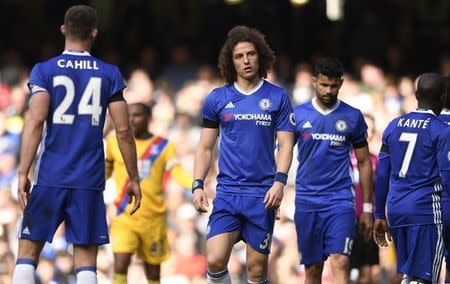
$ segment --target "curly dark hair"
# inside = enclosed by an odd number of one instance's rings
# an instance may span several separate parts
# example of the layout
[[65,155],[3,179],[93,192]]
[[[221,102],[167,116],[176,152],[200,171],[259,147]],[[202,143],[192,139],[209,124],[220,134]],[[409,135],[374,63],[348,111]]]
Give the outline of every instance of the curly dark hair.
[[237,73],[233,63],[232,56],[233,50],[238,43],[245,42],[249,42],[253,44],[257,50],[259,61],[259,68],[258,73],[261,78],[266,78],[269,70],[274,62],[275,61],[275,57],[274,53],[266,41],[264,34],[253,28],[250,28],[246,26],[237,26],[228,31],[227,39],[220,52],[218,61],[218,65],[221,74],[227,83],[231,83],[237,80]]
[[326,57],[319,59],[319,60],[315,66],[314,72],[314,76],[318,77],[321,74],[328,77],[333,78],[341,78],[344,72],[344,69],[342,64],[338,59],[331,57]]
[[85,40],[89,39],[90,34],[92,30],[97,27],[97,19],[96,12],[92,7],[85,5],[75,5],[68,9],[65,14],[64,21],[64,25],[67,36],[72,39],[77,40]]

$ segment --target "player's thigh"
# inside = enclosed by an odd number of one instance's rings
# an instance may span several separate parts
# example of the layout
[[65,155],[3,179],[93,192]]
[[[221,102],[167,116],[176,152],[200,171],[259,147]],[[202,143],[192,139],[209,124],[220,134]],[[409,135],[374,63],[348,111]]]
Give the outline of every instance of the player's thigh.
[[273,209],[267,210],[263,202],[264,198],[262,197],[242,197],[242,202],[245,206],[241,213],[245,219],[242,228],[242,237],[244,241],[256,251],[262,254],[269,254],[270,250],[275,220],[276,210]]
[[240,238],[240,231],[233,231],[215,235],[207,239],[206,244],[206,255],[209,268],[211,272],[217,272],[221,271],[226,268],[229,260],[232,249],[234,245]]
[[344,255],[348,256],[351,254],[353,243],[353,238],[356,225],[356,220],[354,211],[336,210],[337,211],[322,212],[324,220],[324,242],[326,247],[325,251],[327,255],[336,254]]
[[147,221],[146,225],[136,229],[138,235],[139,243],[137,249],[138,256],[146,263],[154,265],[158,265],[170,257],[170,248],[167,235],[167,229],[166,220],[164,215],[155,215]]
[[298,248],[300,255],[300,262],[305,265],[311,265],[321,263],[326,259],[324,243],[323,225],[323,221],[317,212],[307,212],[296,210],[294,217],[297,235],[297,242]]
[[64,209],[69,192],[68,190],[59,188],[38,186],[33,186],[31,193],[31,199],[25,208],[21,225],[19,229],[19,238],[37,241],[52,241],[54,234],[64,218]]
[[444,244],[443,233],[443,226],[440,224],[432,224],[434,225],[411,226],[391,229],[392,234],[397,252],[397,271],[429,281],[437,281],[442,264],[443,248]]
[[65,221],[66,229],[66,237],[68,242],[79,245],[99,245],[109,243],[108,229],[106,219],[106,214],[104,200],[102,191],[77,189],[72,189],[66,205],[66,217]]
[[213,207],[211,215],[209,217],[207,228],[207,234],[206,239],[208,240],[213,237],[217,235],[238,231],[241,232],[242,226],[243,218],[236,214],[236,212],[240,204],[240,197],[235,195],[218,194],[215,198],[212,203]]
[[111,246],[113,253],[126,253],[133,254],[137,251],[139,244],[139,235],[137,231],[135,231],[137,228],[128,222],[122,220],[121,217],[115,217],[111,222],[110,230]]

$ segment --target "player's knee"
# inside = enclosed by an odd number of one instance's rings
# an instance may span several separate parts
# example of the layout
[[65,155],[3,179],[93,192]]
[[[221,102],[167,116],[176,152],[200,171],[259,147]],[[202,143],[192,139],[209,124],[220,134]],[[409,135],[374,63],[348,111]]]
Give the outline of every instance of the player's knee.
[[331,262],[330,262],[332,269],[343,270],[348,270],[349,268],[349,258],[347,257],[349,256],[336,254],[331,256]]
[[220,272],[226,269],[227,267],[227,261],[225,258],[215,255],[209,254],[207,257],[207,261],[208,269],[209,271],[214,273],[216,272]]
[[306,265],[305,267],[305,271],[308,277],[313,278],[321,278],[323,268],[323,264],[314,264],[312,265]]
[[248,264],[248,276],[249,280],[258,282],[266,279],[266,272],[265,265],[256,264],[250,265],[252,264]]

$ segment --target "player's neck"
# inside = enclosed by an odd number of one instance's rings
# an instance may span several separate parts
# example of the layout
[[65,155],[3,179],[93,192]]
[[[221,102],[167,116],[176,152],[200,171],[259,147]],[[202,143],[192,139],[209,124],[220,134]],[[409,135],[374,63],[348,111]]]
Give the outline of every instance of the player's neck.
[[91,48],[91,44],[87,42],[75,41],[73,41],[66,39],[65,44],[65,50],[72,51],[86,52],[85,51],[89,52]]
[[261,80],[261,78],[260,77],[256,77],[252,79],[248,80],[244,78],[240,77],[238,77],[236,81],[236,83],[241,89],[247,93],[251,91],[258,85]]
[[314,100],[314,102],[318,108],[319,108],[323,111],[328,111],[334,109],[338,103],[338,100],[336,100],[336,101],[333,105],[329,106],[330,105],[325,105],[325,104],[315,97]]

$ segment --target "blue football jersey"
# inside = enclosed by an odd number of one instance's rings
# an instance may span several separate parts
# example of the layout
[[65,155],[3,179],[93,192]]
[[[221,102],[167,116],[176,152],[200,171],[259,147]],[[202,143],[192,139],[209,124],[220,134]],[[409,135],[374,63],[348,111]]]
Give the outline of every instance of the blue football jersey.
[[315,98],[309,102],[295,107],[294,112],[296,119],[296,133],[298,149],[298,158],[299,164],[296,179],[296,206],[304,211],[311,211],[324,210],[338,203],[343,204],[347,203],[350,212],[354,207],[353,174],[351,162],[351,152],[353,147],[358,147],[366,144],[367,126],[360,110],[352,107],[342,101],[338,100],[336,106],[327,111],[323,111],[317,104]]
[[214,90],[207,96],[203,108],[203,117],[211,121],[219,122],[220,128],[219,157],[219,170],[217,191],[250,196],[264,196],[268,189],[273,185],[276,168],[274,155],[276,131],[288,131],[293,132],[295,123],[291,103],[287,94],[283,89],[264,80],[263,79],[251,94],[244,94],[236,84],[228,84]]
[[105,184],[103,138],[103,128],[108,104],[111,96],[122,91],[126,87],[118,68],[93,57],[87,52],[77,52],[65,51],[64,53],[45,62],[36,64],[32,70],[28,84],[32,96],[38,92],[45,91],[49,93],[51,100],[36,164],[34,184],[43,186],[103,190]]
[[450,125],[450,110],[443,110],[438,117],[443,121]]
[[441,198],[443,189],[440,172],[446,175],[450,174],[450,151],[449,144],[450,138],[448,126],[434,115],[431,110],[417,110],[399,117],[390,122],[383,134],[382,142],[383,146],[379,159],[389,158],[390,174],[386,208],[389,225],[393,228],[414,225],[442,224],[442,209]]

